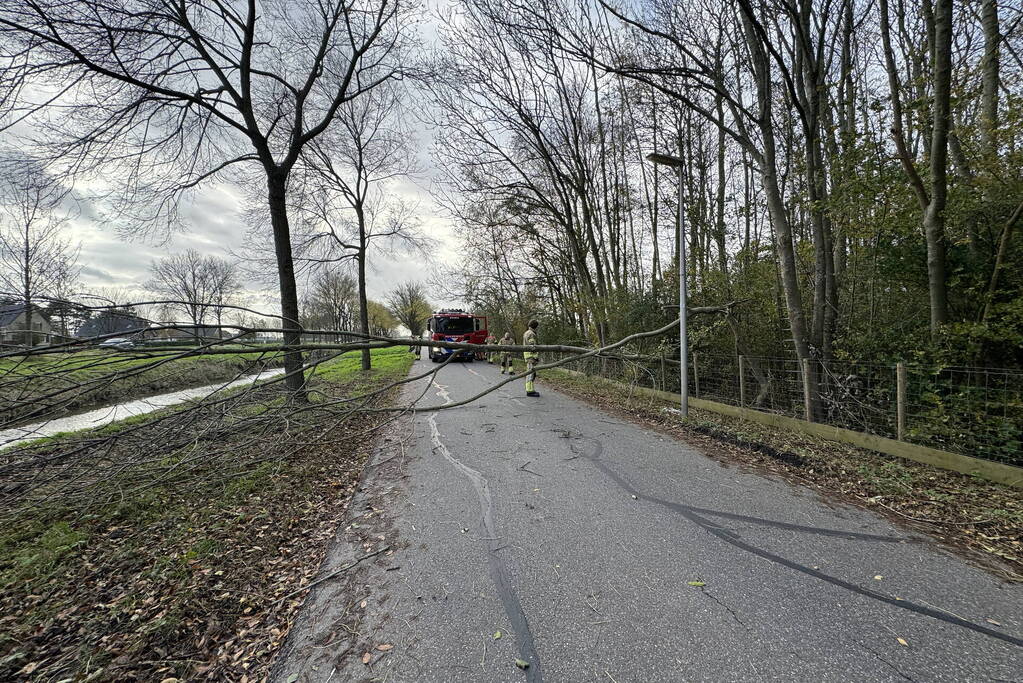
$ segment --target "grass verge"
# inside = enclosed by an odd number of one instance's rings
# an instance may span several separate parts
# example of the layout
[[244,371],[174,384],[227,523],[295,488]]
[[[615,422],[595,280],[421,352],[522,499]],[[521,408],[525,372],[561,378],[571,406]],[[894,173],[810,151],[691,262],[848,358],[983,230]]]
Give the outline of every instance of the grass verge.
[[[288,442],[280,456],[258,460],[228,476],[219,476],[222,465],[214,463],[183,480],[161,477],[149,479],[144,487],[130,489],[125,481],[96,482],[96,503],[85,511],[69,509],[59,496],[0,530],[0,680],[259,680],[265,677],[274,654],[282,642],[302,601],[297,597],[281,600],[313,578],[358,483],[364,463],[373,446],[376,418],[363,416],[327,426],[313,438],[291,436],[271,424],[269,439]],[[407,374],[412,357],[400,348],[374,352],[374,371],[362,373],[350,354],[322,366],[309,381],[320,395],[341,398],[380,388]],[[233,434],[218,428],[218,447],[224,450],[270,448],[250,433]],[[179,449],[165,452],[154,442],[153,467],[183,456]],[[110,447],[103,457],[119,458],[117,447]],[[281,399],[269,395],[264,401],[273,405]]]
[[711,457],[782,477],[787,481],[812,488],[829,497],[873,510],[902,525],[926,534],[1007,580],[1023,582],[1023,498],[1018,490],[992,482],[813,437],[691,408],[689,420],[683,425],[673,404],[653,397],[627,394],[620,385],[598,378],[577,376],[555,370],[540,373],[545,382],[565,393],[695,445]]

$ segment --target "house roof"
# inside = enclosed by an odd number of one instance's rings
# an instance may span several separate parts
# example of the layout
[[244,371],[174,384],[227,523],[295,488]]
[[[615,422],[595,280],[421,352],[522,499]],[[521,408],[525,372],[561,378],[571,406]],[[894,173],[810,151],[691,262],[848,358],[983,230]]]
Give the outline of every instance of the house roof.
[[[12,324],[25,312],[26,308],[25,304],[21,303],[16,303],[12,304],[6,304],[0,305],[0,327],[6,327]],[[37,306],[33,306],[33,314],[38,316],[47,322],[50,322],[44,311]]]

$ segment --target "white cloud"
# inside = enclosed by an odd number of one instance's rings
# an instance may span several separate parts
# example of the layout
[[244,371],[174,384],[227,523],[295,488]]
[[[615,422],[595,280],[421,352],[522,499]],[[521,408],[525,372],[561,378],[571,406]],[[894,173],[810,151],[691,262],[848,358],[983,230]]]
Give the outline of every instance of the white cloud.
[[[178,207],[184,228],[173,235],[134,239],[122,235],[111,225],[100,222],[98,212],[87,206],[68,224],[68,236],[81,244],[80,258],[82,286],[86,290],[101,287],[142,289],[149,278],[149,266],[153,260],[191,248],[207,253],[226,257],[232,252],[242,252],[251,236],[241,217],[240,192],[229,186],[210,186],[197,193],[187,204]],[[433,199],[427,184],[406,180],[395,184],[394,191],[403,199],[417,204],[424,232],[434,246],[428,259],[420,255],[371,253],[367,281],[370,298],[381,299],[398,283],[408,280],[430,281],[437,263],[454,263],[458,255],[458,243],[452,226]],[[276,308],[271,296],[260,294],[252,304],[257,307]],[[254,292],[263,289],[263,284],[253,281],[246,284]]]

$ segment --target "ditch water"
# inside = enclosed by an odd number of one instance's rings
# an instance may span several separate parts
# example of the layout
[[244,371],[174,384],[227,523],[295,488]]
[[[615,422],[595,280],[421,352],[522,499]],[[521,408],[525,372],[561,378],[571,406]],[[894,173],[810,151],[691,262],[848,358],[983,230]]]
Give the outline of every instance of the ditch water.
[[244,377],[229,383],[219,383],[167,393],[108,406],[69,416],[11,428],[0,431],[0,449],[22,444],[63,432],[68,432],[98,428],[130,417],[149,413],[197,398],[202,398],[221,390],[243,386],[284,373],[284,368],[275,368]]

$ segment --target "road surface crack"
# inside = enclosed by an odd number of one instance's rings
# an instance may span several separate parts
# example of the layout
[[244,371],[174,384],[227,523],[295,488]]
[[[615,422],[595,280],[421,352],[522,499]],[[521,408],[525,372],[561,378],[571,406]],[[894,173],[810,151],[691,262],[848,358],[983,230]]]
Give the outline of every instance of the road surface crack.
[[884,657],[881,654],[864,643],[859,642],[860,647],[874,655],[876,659],[882,663],[903,679],[911,682],[915,680],[904,673]]
[[733,609],[718,598],[705,588],[702,589],[704,595],[726,610],[738,624],[748,629],[748,627],[738,616],[734,609]]

